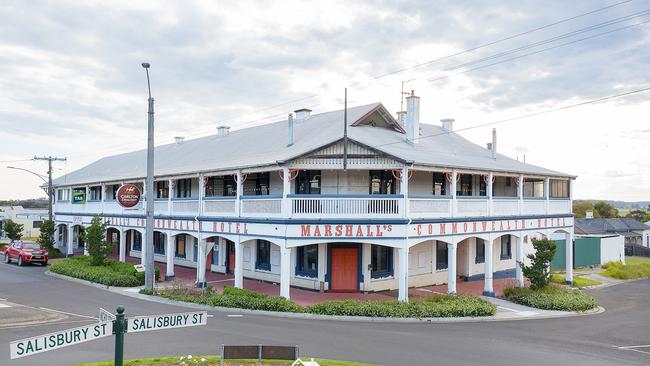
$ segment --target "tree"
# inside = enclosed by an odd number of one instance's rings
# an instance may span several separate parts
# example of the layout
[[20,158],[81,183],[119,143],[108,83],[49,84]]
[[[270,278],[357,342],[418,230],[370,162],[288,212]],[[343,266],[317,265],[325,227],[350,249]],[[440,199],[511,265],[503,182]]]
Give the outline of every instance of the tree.
[[599,201],[594,205],[594,209],[598,212],[599,216],[605,218],[615,218],[619,216],[618,211],[615,207],[608,203],[604,201]]
[[55,229],[54,222],[50,220],[44,220],[40,227],[40,235],[37,241],[46,248],[49,252],[54,249],[54,233]]
[[647,214],[645,211],[637,209],[638,210],[633,210],[629,212],[626,216],[628,218],[632,218],[638,221],[643,222]]
[[23,224],[19,224],[10,219],[6,221],[5,220],[4,230],[6,234],[7,238],[8,237],[12,240],[18,240],[22,237],[24,226]]
[[594,215],[594,217],[599,217],[599,213],[595,210],[593,203],[590,201],[586,201],[576,200],[574,201],[573,202],[573,212],[576,218],[585,218],[586,216],[586,212],[588,211],[592,211]]
[[526,266],[523,262],[519,262],[524,276],[528,278],[531,283],[530,287],[535,290],[541,289],[547,286],[550,282],[550,261],[554,258],[556,250],[556,245],[555,241],[546,239],[538,240],[533,238],[532,243],[535,250],[535,254],[528,254],[527,258],[531,260],[531,266]]
[[112,249],[112,244],[106,241],[106,229],[109,224],[105,222],[98,216],[94,216],[90,225],[84,232],[83,237],[86,247],[91,258],[91,264],[95,266],[99,266],[104,264],[105,259]]

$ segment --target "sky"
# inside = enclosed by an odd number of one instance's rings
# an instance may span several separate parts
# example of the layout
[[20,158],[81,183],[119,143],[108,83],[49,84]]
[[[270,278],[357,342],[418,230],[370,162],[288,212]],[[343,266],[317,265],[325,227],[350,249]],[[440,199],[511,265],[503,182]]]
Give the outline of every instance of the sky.
[[[574,186],[574,198],[650,200],[650,157],[649,91],[566,109],[559,108],[650,87],[650,4],[643,0],[509,1],[231,1],[6,1],[0,2],[0,182],[0,199],[23,199],[43,196],[40,178],[5,166],[14,166],[46,174],[47,162],[28,160],[37,155],[67,157],[67,161],[54,163],[54,176],[59,176],[109,155],[146,148],[147,88],[142,62],[151,62],[150,74],[156,113],[156,144],[171,143],[175,135],[190,138],[214,134],[218,125],[229,125],[233,130],[285,119],[288,112],[305,107],[316,113],[342,108],[344,87],[348,88],[349,106],[381,102],[391,111],[399,112],[401,85],[421,96],[421,123],[439,124],[442,118],[454,118],[457,132],[480,146],[491,140],[491,128],[497,127],[499,152],[530,163],[578,176]],[[557,110],[527,118],[515,117]],[[435,143],[435,137],[421,143]]]

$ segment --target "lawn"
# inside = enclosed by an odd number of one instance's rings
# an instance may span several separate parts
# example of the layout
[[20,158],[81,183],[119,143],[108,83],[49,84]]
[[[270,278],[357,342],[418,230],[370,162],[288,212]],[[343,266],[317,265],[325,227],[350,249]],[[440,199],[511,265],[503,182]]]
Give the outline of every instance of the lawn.
[[621,262],[609,262],[603,265],[604,272],[603,270],[600,274],[608,277],[625,280],[629,279],[650,278],[650,259],[637,257],[632,257],[626,260],[626,264],[622,264]]
[[[597,285],[601,284],[601,282],[591,279],[580,276],[575,276],[574,274],[572,287],[576,287],[578,288]],[[558,284],[565,284],[565,274],[551,274],[551,281]]]
[[[124,366],[168,366],[180,364],[180,357],[160,357],[158,358],[140,358],[124,360]],[[342,361],[321,359],[313,359],[323,366],[373,366],[370,364],[346,361]],[[257,360],[234,360],[225,362],[226,366],[258,366]],[[193,359],[197,359],[206,358],[206,363],[197,363],[197,365],[215,366],[219,364],[219,356],[194,356]],[[263,365],[286,366],[291,365],[292,361],[267,360],[269,361],[263,361]],[[113,366],[113,361],[102,361],[91,363],[80,363],[75,366]],[[311,360],[307,357],[300,357],[304,360]],[[192,363],[185,363],[191,366]]]

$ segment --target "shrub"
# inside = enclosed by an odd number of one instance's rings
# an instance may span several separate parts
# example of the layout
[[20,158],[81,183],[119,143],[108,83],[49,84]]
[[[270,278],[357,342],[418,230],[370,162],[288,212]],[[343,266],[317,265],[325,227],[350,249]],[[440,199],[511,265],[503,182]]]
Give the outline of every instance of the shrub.
[[40,232],[40,236],[37,240],[40,244],[44,246],[49,253],[54,250],[54,234],[55,230],[54,221],[50,220],[44,220],[41,224],[40,229],[39,227]]
[[[95,266],[91,264],[92,258],[83,256],[85,257],[73,257],[65,259],[53,264],[49,266],[50,271],[61,274],[109,286],[126,287],[132,287],[139,286],[144,284],[144,273],[138,273],[131,264],[121,262],[109,259],[105,260],[103,265],[99,266]],[[159,277],[159,269],[156,267],[156,277]]]
[[650,261],[636,262],[632,262],[625,264],[618,262],[608,262],[602,266],[604,270],[602,274],[609,277],[626,280],[627,279],[632,279],[645,278],[650,277]]
[[531,288],[536,289],[541,289],[547,286],[550,282],[550,263],[554,256],[556,249],[556,245],[555,241],[545,239],[541,240],[533,239],[532,242],[535,252],[527,255],[527,256],[531,261],[531,266],[526,266],[523,262],[519,262],[522,268],[523,275],[529,279],[531,284]]
[[112,244],[106,241],[106,229],[108,224],[102,220],[99,216],[94,216],[89,227],[84,231],[83,238],[85,241],[87,249],[91,259],[91,264],[95,266],[99,266],[103,264],[107,256],[112,250]]
[[519,304],[546,310],[577,311],[585,311],[590,310],[596,307],[597,303],[595,299],[578,290],[549,286],[543,289],[537,290],[530,288],[521,288],[509,287],[504,289],[504,294],[507,299],[511,301]]

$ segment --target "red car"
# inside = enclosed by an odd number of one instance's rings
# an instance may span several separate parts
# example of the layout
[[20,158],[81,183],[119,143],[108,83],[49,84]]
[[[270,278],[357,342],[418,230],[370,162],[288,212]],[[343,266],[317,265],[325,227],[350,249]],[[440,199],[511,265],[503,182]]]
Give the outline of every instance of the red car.
[[26,263],[41,263],[42,265],[46,265],[48,261],[48,253],[46,249],[38,243],[33,241],[14,241],[5,250],[4,259],[5,263],[9,263],[13,260],[17,261],[19,266],[23,266]]

